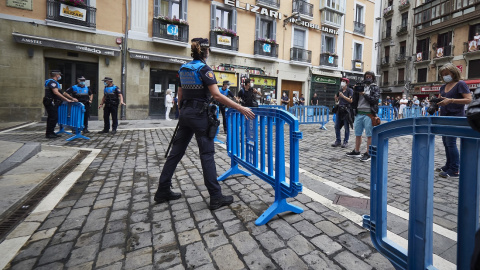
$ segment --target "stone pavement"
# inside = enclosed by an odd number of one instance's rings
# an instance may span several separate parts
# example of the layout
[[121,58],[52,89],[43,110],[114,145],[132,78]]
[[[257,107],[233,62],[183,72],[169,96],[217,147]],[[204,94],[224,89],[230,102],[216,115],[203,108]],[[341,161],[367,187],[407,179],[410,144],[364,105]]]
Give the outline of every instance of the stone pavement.
[[[0,134],[0,140],[20,142],[35,141],[45,144],[98,149],[102,150],[72,188],[39,227],[27,243],[11,262],[8,269],[394,269],[391,265],[372,245],[369,232],[357,225],[360,214],[368,214],[368,210],[331,204],[337,195],[356,194],[369,196],[370,164],[346,157],[345,153],[353,148],[353,135],[348,149],[333,148],[329,145],[334,141],[333,123],[327,123],[327,131],[318,130],[318,125],[300,125],[304,137],[300,142],[300,181],[308,191],[288,201],[305,209],[302,214],[285,213],[274,218],[265,226],[255,226],[254,221],[274,200],[273,188],[255,176],[235,176],[221,182],[223,193],[236,197],[233,204],[215,211],[208,210],[209,197],[204,184],[196,140],[192,141],[177,169],[173,181],[174,190],[182,193],[182,199],[161,204],[154,204],[153,197],[164,161],[163,157],[176,122],[157,121],[123,121],[116,136],[91,134],[91,140],[76,140],[72,142],[44,139],[44,123],[34,124],[22,129]],[[409,198],[409,177],[411,154],[411,138],[407,136],[391,139],[389,147],[389,204],[399,210],[399,214],[389,213],[388,229],[400,237],[407,238],[407,221],[400,211],[408,212]],[[456,232],[457,199],[456,182],[438,178],[435,183],[434,222],[451,234]],[[434,252],[451,266],[456,260],[456,241],[439,233],[435,233]],[[223,145],[216,144],[217,175],[221,174],[229,168],[230,160]],[[436,166],[444,163],[443,146],[439,138],[435,142]],[[135,122],[135,129],[121,130],[126,122]],[[102,125],[92,122],[91,128]]]

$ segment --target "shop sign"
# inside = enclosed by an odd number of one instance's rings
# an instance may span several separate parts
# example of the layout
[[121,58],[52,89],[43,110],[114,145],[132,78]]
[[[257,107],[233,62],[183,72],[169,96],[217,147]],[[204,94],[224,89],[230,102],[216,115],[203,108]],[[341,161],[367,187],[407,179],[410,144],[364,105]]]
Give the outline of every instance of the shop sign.
[[61,40],[38,36],[34,36],[17,33],[12,33],[16,42],[21,43],[41,46],[62,49],[91,53],[101,55],[118,56],[120,52],[119,48],[98,45],[94,44],[82,43],[73,41]]
[[231,38],[230,36],[218,35],[217,36],[217,44],[222,45],[231,46]]
[[276,85],[277,80],[275,78],[257,77],[251,76],[250,78],[253,82],[255,86],[270,86],[275,87]]
[[7,0],[6,3],[7,7],[11,7],[28,10],[33,10],[33,6],[32,4],[33,0]]
[[237,87],[237,77],[235,73],[228,73],[224,72],[214,71],[214,72],[217,82],[218,85],[223,85],[224,80],[225,81],[229,81],[231,87]]
[[321,30],[324,32],[332,34],[338,35],[338,31],[337,29],[333,29],[325,26],[322,26]]
[[129,50],[130,56],[130,58],[135,59],[152,61],[159,62],[165,62],[170,63],[183,64],[187,63],[187,60],[181,59],[174,57],[165,55],[161,55],[148,52],[144,51],[142,52],[133,50]]
[[440,90],[441,86],[442,85],[436,85],[434,86],[427,86],[421,87],[421,91],[424,92],[438,92]]
[[272,44],[264,43],[262,47],[263,47],[263,51],[267,53],[270,53],[271,51],[271,45]]
[[84,9],[76,7],[63,4],[61,4],[60,9],[60,16],[61,16],[82,21],[86,21],[86,9]]
[[338,83],[336,82],[338,81],[334,78],[329,78],[318,76],[312,76],[312,81],[316,83],[334,84]]
[[228,0],[224,0],[224,4],[235,7],[238,9],[242,9],[254,13],[263,15],[277,19],[282,19],[283,17],[282,13],[272,10],[258,6],[247,3],[243,3],[242,2],[243,6],[240,5],[240,1]]
[[461,74],[463,71],[463,66],[461,65],[457,65],[459,66],[456,66],[460,71]]
[[361,75],[353,73],[345,73],[345,77],[349,79],[350,80],[350,84],[355,84],[355,83],[363,81],[363,75]]
[[355,62],[355,68],[358,69],[362,69],[362,62]]
[[178,35],[178,25],[168,24],[167,25],[167,35],[179,36]]
[[315,30],[320,30],[320,26],[318,24],[314,24],[306,21],[302,21],[299,23],[298,24],[308,28],[317,29]]

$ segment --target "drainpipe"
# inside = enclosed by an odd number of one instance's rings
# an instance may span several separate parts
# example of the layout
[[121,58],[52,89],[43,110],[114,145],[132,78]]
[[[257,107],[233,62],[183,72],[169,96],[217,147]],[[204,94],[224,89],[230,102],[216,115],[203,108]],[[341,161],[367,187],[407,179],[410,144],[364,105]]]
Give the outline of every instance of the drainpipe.
[[[125,0],[126,14],[125,29],[124,40],[122,50],[122,62],[121,81],[124,101],[126,104],[126,76],[127,72],[126,63],[126,58],[128,43],[128,32],[129,10],[129,1]],[[126,110],[125,106],[121,105],[121,119],[124,120],[126,119]]]

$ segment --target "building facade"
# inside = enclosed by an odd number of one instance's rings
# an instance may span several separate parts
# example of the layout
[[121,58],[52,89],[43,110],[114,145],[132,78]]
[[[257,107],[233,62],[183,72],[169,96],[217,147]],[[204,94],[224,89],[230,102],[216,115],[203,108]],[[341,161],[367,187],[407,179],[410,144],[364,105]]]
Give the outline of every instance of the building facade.
[[177,72],[182,64],[190,61],[190,40],[195,37],[209,37],[212,52],[207,62],[214,70],[220,86],[224,80],[230,80],[232,91],[237,92],[244,78],[252,79],[256,89],[261,91],[260,103],[268,94],[278,103],[282,94],[287,93],[290,97],[304,95],[308,102],[315,92],[322,97],[322,105],[333,105],[333,96],[338,90],[341,76],[360,78],[365,71],[376,66],[376,57],[373,51],[375,2],[370,0],[331,0],[311,1],[249,0],[241,1],[227,0],[205,1],[183,0],[145,0],[105,1],[87,0],[76,6],[69,0],[7,0],[0,3],[0,51],[2,51],[0,81],[2,88],[0,102],[0,119],[12,121],[38,121],[44,114],[42,103],[44,83],[51,69],[60,69],[63,73],[61,84],[64,90],[75,83],[75,78],[81,75],[87,77],[87,83],[95,94],[91,117],[103,118],[98,111],[98,102],[103,96],[103,85],[100,80],[105,76],[112,77],[124,94],[127,105],[122,107],[121,114],[124,119],[164,118],[164,99],[167,88],[177,93],[179,83]]
[[446,63],[451,62],[460,69],[462,77],[470,88],[472,90],[480,85],[480,48],[474,37],[480,33],[480,1],[476,0],[455,0],[451,1],[443,0],[438,0],[434,1],[417,1],[414,10],[414,18],[415,36],[413,44],[413,83],[409,91],[413,95],[427,96],[438,95],[440,87],[442,84],[439,73],[439,69]]

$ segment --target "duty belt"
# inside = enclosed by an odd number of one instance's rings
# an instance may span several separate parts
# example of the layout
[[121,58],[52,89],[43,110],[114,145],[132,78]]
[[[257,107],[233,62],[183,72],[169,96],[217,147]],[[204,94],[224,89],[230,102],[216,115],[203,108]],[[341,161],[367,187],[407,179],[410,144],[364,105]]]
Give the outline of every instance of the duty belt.
[[187,107],[198,108],[203,108],[205,104],[206,103],[201,101],[195,100],[186,100],[182,102],[183,104],[182,108],[183,107]]

